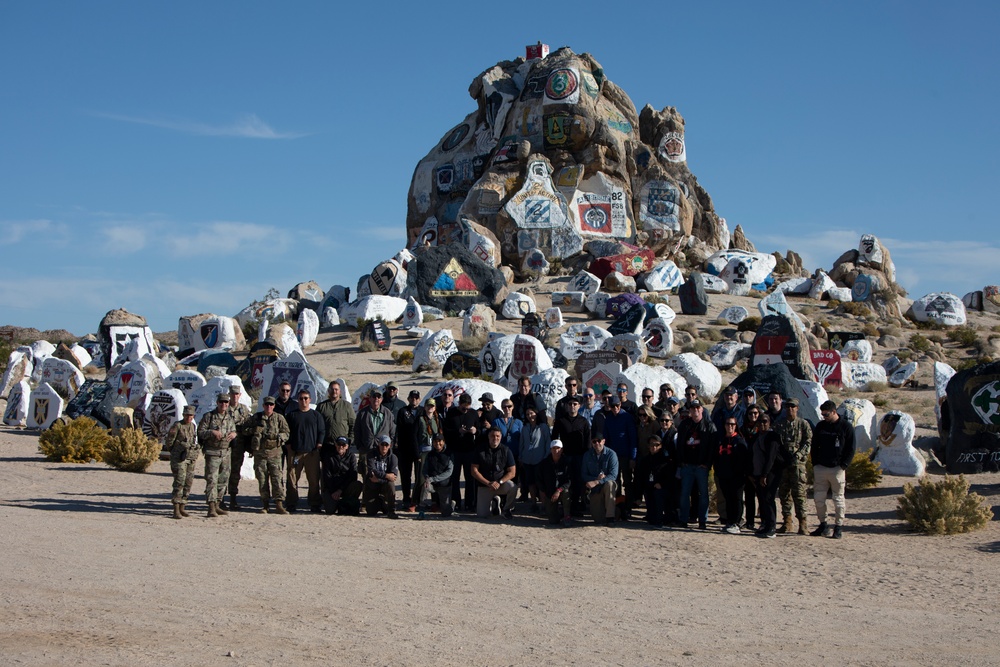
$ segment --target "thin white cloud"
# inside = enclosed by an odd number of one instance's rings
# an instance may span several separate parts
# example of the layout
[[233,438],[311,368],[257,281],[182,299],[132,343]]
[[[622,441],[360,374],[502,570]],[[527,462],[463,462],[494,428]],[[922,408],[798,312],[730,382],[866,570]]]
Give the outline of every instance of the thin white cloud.
[[398,241],[405,242],[406,238],[406,232],[403,225],[393,226],[381,226],[359,225],[358,230],[360,234],[366,237],[384,241]]
[[130,225],[122,225],[110,227],[103,230],[106,240],[107,250],[115,252],[134,252],[143,249],[147,243],[147,231],[136,225],[132,224]]
[[251,223],[218,221],[200,225],[195,233],[186,233],[186,230],[178,230],[166,240],[167,247],[176,255],[192,256],[199,255],[226,256],[241,253],[263,260],[268,256],[283,253],[288,246],[291,232],[269,226]]
[[215,125],[194,121],[135,116],[98,112],[94,116],[108,119],[150,126],[188,134],[203,136],[234,137],[260,139],[296,139],[309,135],[305,133],[291,132],[279,132],[255,114],[243,114],[230,123],[221,125]]
[[57,242],[64,242],[68,232],[68,227],[64,224],[45,219],[33,219],[35,220],[0,221],[0,245],[13,245],[25,240],[34,243],[39,243],[48,241]]

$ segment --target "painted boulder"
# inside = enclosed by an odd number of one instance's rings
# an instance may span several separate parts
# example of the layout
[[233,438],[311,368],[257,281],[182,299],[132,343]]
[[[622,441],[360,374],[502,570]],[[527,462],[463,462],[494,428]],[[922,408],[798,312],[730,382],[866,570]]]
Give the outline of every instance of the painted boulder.
[[868,363],[872,361],[873,353],[873,349],[871,343],[865,339],[856,339],[845,342],[839,353],[843,360],[850,361]]
[[858,398],[848,398],[838,406],[837,411],[840,417],[845,419],[854,427],[856,451],[866,452],[872,449],[875,444],[874,440],[878,423],[876,408],[872,402],[866,399]]
[[841,366],[843,388],[863,391],[868,390],[871,383],[887,383],[887,376],[884,368],[880,365],[873,363],[856,362],[842,361]]
[[178,389],[169,388],[159,390],[151,396],[149,405],[145,411],[142,426],[143,432],[149,437],[157,440],[162,443],[171,426],[182,418],[183,408],[188,404],[183,392]]
[[31,389],[27,380],[21,380],[15,384],[9,393],[3,417],[3,423],[8,426],[19,427],[25,426],[27,414],[29,406]]
[[481,337],[485,338],[490,332],[496,329],[496,314],[494,310],[485,304],[473,304],[466,312],[463,321],[462,338]]
[[965,306],[961,299],[950,293],[931,293],[914,301],[910,309],[913,319],[918,322],[932,322],[945,326],[960,326],[966,324],[966,317]]
[[687,384],[698,389],[699,396],[710,397],[716,396],[722,388],[722,378],[718,369],[711,363],[702,359],[693,353],[682,353],[667,360],[665,367],[676,372],[685,378]]
[[622,353],[628,357],[630,364],[634,364],[639,363],[645,360],[647,355],[647,347],[643,337],[634,333],[624,333],[615,335],[603,341],[599,349],[607,351],[609,350]]
[[584,353],[599,350],[604,340],[612,336],[607,330],[596,326],[583,324],[569,325],[566,332],[559,336],[559,350],[568,360],[574,360]]
[[26,417],[27,427],[33,429],[45,430],[51,426],[55,420],[62,416],[65,403],[62,397],[50,386],[44,382],[30,392]]
[[414,357],[411,369],[415,372],[426,369],[443,365],[452,354],[459,352],[451,329],[443,329],[425,336],[418,341],[413,351]]
[[912,444],[915,431],[914,419],[908,414],[893,409],[882,417],[879,423],[877,440],[878,448],[875,460],[888,474],[907,476],[922,476],[925,470],[926,462],[922,455],[916,451]]
[[304,309],[300,311],[297,322],[296,335],[302,348],[312,347],[315,343],[319,332],[320,324],[318,315],[313,309]]
[[423,321],[423,313],[421,305],[411,296],[407,300],[406,306],[404,310],[401,327],[405,329],[409,329],[415,327],[419,327]]
[[551,296],[551,301],[554,307],[558,307],[563,312],[583,313],[587,311],[586,303],[587,299],[587,294],[580,291],[573,291],[571,292],[553,292]]
[[517,292],[510,292],[502,304],[501,315],[507,319],[521,319],[529,313],[537,312],[535,301],[531,296]]
[[648,355],[657,358],[667,358],[672,351],[673,343],[673,332],[668,322],[661,318],[655,318],[646,322],[641,334],[640,334],[646,345]]

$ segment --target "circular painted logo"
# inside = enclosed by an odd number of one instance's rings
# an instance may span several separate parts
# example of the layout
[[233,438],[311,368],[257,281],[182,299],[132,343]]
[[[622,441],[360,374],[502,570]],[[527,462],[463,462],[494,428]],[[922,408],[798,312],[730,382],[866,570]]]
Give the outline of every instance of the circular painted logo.
[[565,99],[573,95],[578,90],[578,82],[576,73],[572,69],[562,68],[553,71],[548,77],[545,90],[545,95],[549,98],[555,100],[560,100]]
[[443,151],[449,151],[455,148],[464,140],[468,133],[470,128],[467,124],[463,123],[452,130],[446,138],[441,147]]
[[630,263],[635,271],[640,271],[644,268],[645,264],[645,258],[640,255],[636,255],[631,258]]
[[603,209],[596,207],[591,207],[586,212],[584,216],[585,223],[592,229],[602,229],[607,223],[607,214]]

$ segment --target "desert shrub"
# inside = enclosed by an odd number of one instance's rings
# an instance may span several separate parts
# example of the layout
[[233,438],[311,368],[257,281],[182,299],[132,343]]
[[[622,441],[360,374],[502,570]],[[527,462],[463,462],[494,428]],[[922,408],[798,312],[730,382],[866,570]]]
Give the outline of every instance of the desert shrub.
[[10,355],[15,349],[12,342],[4,340],[0,342],[0,373],[5,372],[9,361]]
[[677,330],[686,332],[690,334],[695,338],[699,337],[699,330],[697,326],[694,322],[689,321],[679,325],[676,328]]
[[87,463],[93,460],[100,461],[104,460],[105,450],[109,437],[108,432],[95,421],[87,417],[81,417],[65,423],[57,423],[40,435],[39,442],[39,451],[50,461],[60,462]]
[[437,315],[432,313],[427,313],[422,316],[422,323],[427,323],[435,321],[439,319]]
[[749,297],[757,299],[764,299],[768,294],[764,291],[751,289],[748,295]]
[[682,346],[681,351],[683,353],[690,353],[701,354],[706,352],[712,345],[710,341],[702,340],[696,340],[691,343]]
[[862,332],[866,335],[864,336],[876,338],[879,336],[879,330],[873,323],[869,322],[864,325]]
[[946,338],[939,333],[931,334],[927,336],[928,340],[935,344],[942,345],[946,342]]
[[120,430],[119,434],[111,437],[105,449],[104,462],[110,466],[124,472],[145,472],[154,460],[158,459],[162,447],[158,441],[147,437],[140,429],[129,428]]
[[[871,459],[867,452],[856,452],[845,473],[846,489],[852,491],[859,491],[877,487],[882,480],[882,472],[881,465]],[[814,481],[814,472],[813,465],[810,459],[807,463],[807,476],[808,484],[812,485]]]
[[915,352],[926,353],[930,351],[932,344],[928,338],[918,333],[914,333],[909,337],[908,347]]
[[378,345],[373,341],[369,340],[365,340],[360,342],[359,346],[359,350],[366,353],[373,352],[378,350]]
[[913,353],[910,349],[903,349],[897,350],[896,355],[901,362],[906,363],[912,358]]
[[477,355],[487,343],[487,338],[484,336],[476,336],[474,337],[465,338],[456,341],[456,345],[459,351]]
[[644,300],[648,303],[655,304],[664,304],[669,305],[669,300],[665,298],[658,293],[654,292],[648,292],[641,295]]
[[994,325],[991,329],[991,331],[998,333],[1000,333],[1000,325]]
[[736,329],[741,332],[746,331],[751,331],[756,332],[761,322],[761,318],[757,316],[750,316],[740,321]]
[[967,326],[950,329],[947,333],[947,338],[952,341],[957,343],[963,347],[973,347],[979,340],[978,333],[974,328]]
[[464,379],[470,379],[481,380],[489,382],[493,381],[493,377],[485,373],[481,374],[476,374],[471,371],[460,371],[460,372],[448,374],[443,378],[447,380]]
[[879,394],[871,398],[871,402],[877,407],[884,408],[889,404],[889,398],[882,394]]
[[888,389],[888,384],[885,382],[881,382],[875,381],[873,382],[869,382],[865,391],[873,393],[883,392]]
[[859,317],[867,317],[872,315],[872,311],[863,303],[859,302],[842,302],[839,307],[843,312]]
[[722,332],[718,329],[713,328],[705,329],[704,337],[711,341],[715,342],[719,342],[725,340],[725,337]]
[[411,350],[400,350],[398,351],[392,351],[391,356],[395,363],[402,366],[411,366],[413,361],[414,355]]
[[384,321],[384,317],[378,316],[373,319],[361,318],[357,318],[356,321],[355,328],[359,331],[363,331],[366,326],[370,323],[379,320]]
[[928,534],[952,534],[969,532],[984,528],[993,516],[992,510],[983,506],[983,497],[969,491],[969,484],[962,475],[956,477],[947,475],[942,481],[934,482],[924,476],[916,487],[911,482],[904,485],[903,495],[898,498],[897,516],[914,530]]
[[828,307],[831,309],[835,309],[839,307],[843,303],[839,300],[835,299],[830,299],[827,303]]
[[956,371],[961,371],[970,369],[982,364],[991,362],[993,358],[987,357],[982,357],[978,358],[968,358],[952,365]]

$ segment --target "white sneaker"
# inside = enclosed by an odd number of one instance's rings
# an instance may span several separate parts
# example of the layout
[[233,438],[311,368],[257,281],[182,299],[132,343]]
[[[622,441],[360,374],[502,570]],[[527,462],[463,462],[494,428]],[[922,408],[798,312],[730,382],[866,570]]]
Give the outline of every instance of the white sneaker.
[[723,529],[725,533],[730,534],[736,535],[741,533],[740,529],[736,524],[732,524],[727,526]]
[[492,516],[500,516],[500,499],[498,496],[494,496],[491,500],[490,512]]

